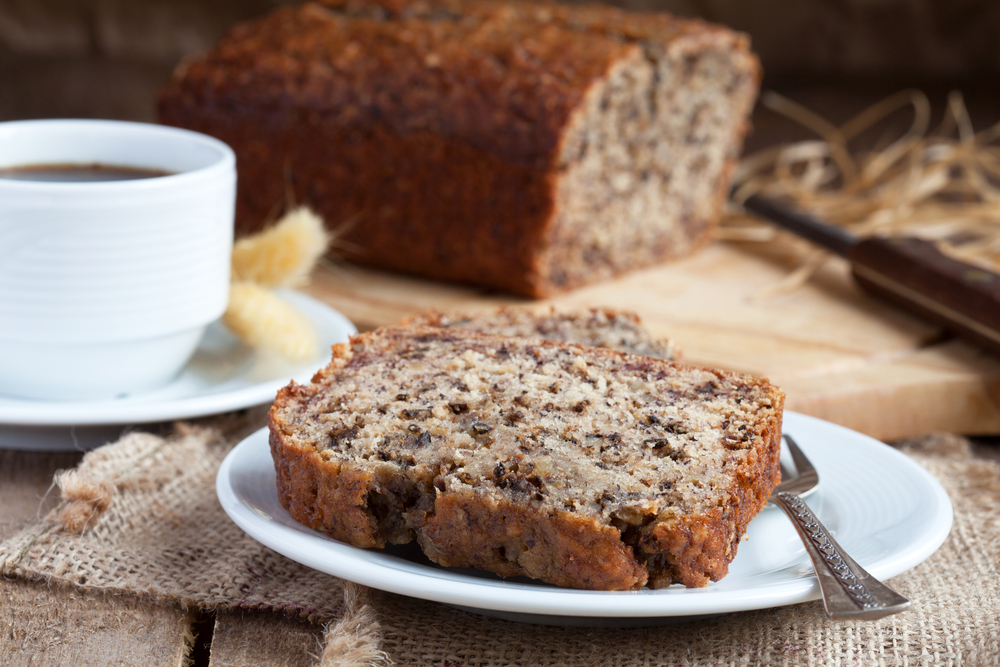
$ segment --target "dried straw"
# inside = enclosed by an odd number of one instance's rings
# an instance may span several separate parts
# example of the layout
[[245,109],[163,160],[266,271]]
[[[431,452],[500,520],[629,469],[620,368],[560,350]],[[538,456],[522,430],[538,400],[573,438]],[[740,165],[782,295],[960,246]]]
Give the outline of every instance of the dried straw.
[[[997,271],[1000,263],[1000,123],[976,134],[960,92],[951,93],[942,122],[930,132],[931,104],[921,91],[904,91],[884,99],[838,128],[816,113],[776,93],[768,92],[761,97],[762,104],[813,131],[819,138],[764,149],[743,159],[734,173],[735,201],[757,194],[789,202],[859,236],[912,236],[934,241],[943,252],[968,263]],[[720,228],[720,239],[769,242],[779,236],[779,232],[733,205]],[[884,137],[872,150],[853,154],[848,145],[853,138],[907,108],[912,108],[913,118],[910,128],[895,138]],[[823,251],[809,250],[799,267],[783,281],[781,292],[804,283],[828,256]]]

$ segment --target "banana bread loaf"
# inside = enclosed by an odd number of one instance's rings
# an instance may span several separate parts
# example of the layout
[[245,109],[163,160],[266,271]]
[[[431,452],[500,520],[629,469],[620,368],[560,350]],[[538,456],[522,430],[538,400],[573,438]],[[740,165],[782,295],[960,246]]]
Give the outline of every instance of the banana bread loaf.
[[642,324],[638,315],[632,312],[601,308],[593,308],[586,311],[556,311],[553,307],[547,312],[536,312],[523,308],[501,308],[497,310],[472,313],[444,313],[432,310],[404,320],[403,324],[457,329],[510,336],[540,338],[547,340],[609,349],[656,358],[677,361],[679,354],[676,346],[671,340],[653,338]]
[[604,6],[569,6],[539,2],[471,0],[318,0],[235,27],[211,52],[181,64],[159,98],[160,121],[217,136],[235,149],[239,169],[237,219],[240,230],[253,231],[291,202],[312,205],[333,227],[344,227],[342,253],[350,260],[380,268],[540,297],[688,253],[707,240],[721,210],[759,80],[759,67],[745,36],[717,26],[650,13],[632,13]]
[[334,348],[333,361],[307,385],[291,384],[280,391],[269,415],[270,439],[280,501],[296,521],[361,548],[417,540],[427,557],[441,565],[479,568],[505,576],[526,575],[559,585],[587,589],[618,590],[671,585],[702,586],[725,575],[748,522],[763,508],[778,478],[783,395],[767,381],[602,349],[449,329],[403,326],[361,334]]

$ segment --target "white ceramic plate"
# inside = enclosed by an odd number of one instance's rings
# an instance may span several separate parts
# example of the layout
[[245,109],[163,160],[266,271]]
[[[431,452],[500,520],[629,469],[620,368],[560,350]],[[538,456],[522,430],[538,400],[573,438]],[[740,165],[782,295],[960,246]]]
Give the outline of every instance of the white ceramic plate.
[[68,433],[71,425],[81,434],[108,431],[107,426],[156,422],[197,417],[241,409],[271,402],[278,390],[292,379],[308,383],[315,371],[328,362],[330,345],[347,340],[356,330],[353,324],[339,312],[312,298],[292,291],[281,291],[280,296],[306,315],[316,328],[319,340],[317,357],[305,363],[290,363],[275,356],[257,353],[242,343],[218,322],[210,326],[191,360],[174,381],[156,390],[109,400],[91,401],[42,401],[0,396],[0,447],[28,449],[60,449],[52,444],[54,435]]
[[[609,625],[644,625],[673,619],[787,605],[819,598],[819,589],[811,564],[792,525],[777,507],[769,506],[753,520],[727,577],[700,590],[674,586],[666,589],[619,592],[584,591],[560,588],[526,579],[504,580],[489,573],[435,566],[416,549],[363,550],[338,542],[293,521],[277,500],[274,469],[267,442],[267,431],[263,428],[238,445],[223,462],[217,477],[217,491],[221,504],[232,520],[256,540],[292,559],[323,572],[372,587],[510,619],[553,624]],[[946,539],[952,523],[952,505],[939,483],[911,459],[874,439],[815,418],[786,411],[783,430],[794,437],[820,473],[821,485],[807,501],[839,542],[868,572],[883,580],[906,571],[929,557]]]

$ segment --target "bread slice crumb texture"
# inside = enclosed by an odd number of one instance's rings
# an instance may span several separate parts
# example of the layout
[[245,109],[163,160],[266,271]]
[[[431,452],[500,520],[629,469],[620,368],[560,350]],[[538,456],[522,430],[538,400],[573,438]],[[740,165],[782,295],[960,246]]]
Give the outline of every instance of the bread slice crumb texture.
[[724,576],[747,522],[761,509],[777,480],[782,394],[767,381],[606,350],[450,329],[404,326],[363,334],[335,348],[333,362],[305,386],[292,384],[280,393],[270,418],[280,497],[296,519],[352,544],[366,547],[417,540],[430,559],[443,565],[478,567],[506,576],[523,575],[578,588],[631,588],[679,583],[697,586]]
[[547,311],[536,312],[523,308],[504,307],[496,310],[471,313],[443,313],[433,309],[404,320],[402,324],[458,329],[509,336],[537,338],[552,341],[604,348],[661,359],[679,361],[680,353],[672,340],[651,337],[636,313],[605,308],[593,308],[583,311],[557,311],[552,307]]

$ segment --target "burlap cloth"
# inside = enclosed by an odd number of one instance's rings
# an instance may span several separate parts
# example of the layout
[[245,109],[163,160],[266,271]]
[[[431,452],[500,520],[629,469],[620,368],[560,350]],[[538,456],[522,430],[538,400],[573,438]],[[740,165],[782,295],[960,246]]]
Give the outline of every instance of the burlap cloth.
[[214,487],[215,472],[227,451],[260,422],[245,417],[216,420],[207,426],[180,426],[170,438],[137,433],[89,453],[77,468],[58,477],[63,501],[41,521],[0,544],[0,571],[5,577],[37,580],[217,611],[253,608],[301,616],[327,625],[324,650],[315,659],[325,665],[426,664],[454,667],[524,665],[999,665],[1000,657],[1000,465],[971,457],[967,441],[953,436],[934,436],[902,444],[902,449],[939,479],[955,505],[955,526],[942,548],[922,565],[892,580],[891,585],[914,602],[914,610],[874,622],[833,622],[826,618],[818,602],[651,628],[618,629],[535,626],[487,618],[432,603],[365,589],[308,569],[259,545],[231,523],[217,502]]

